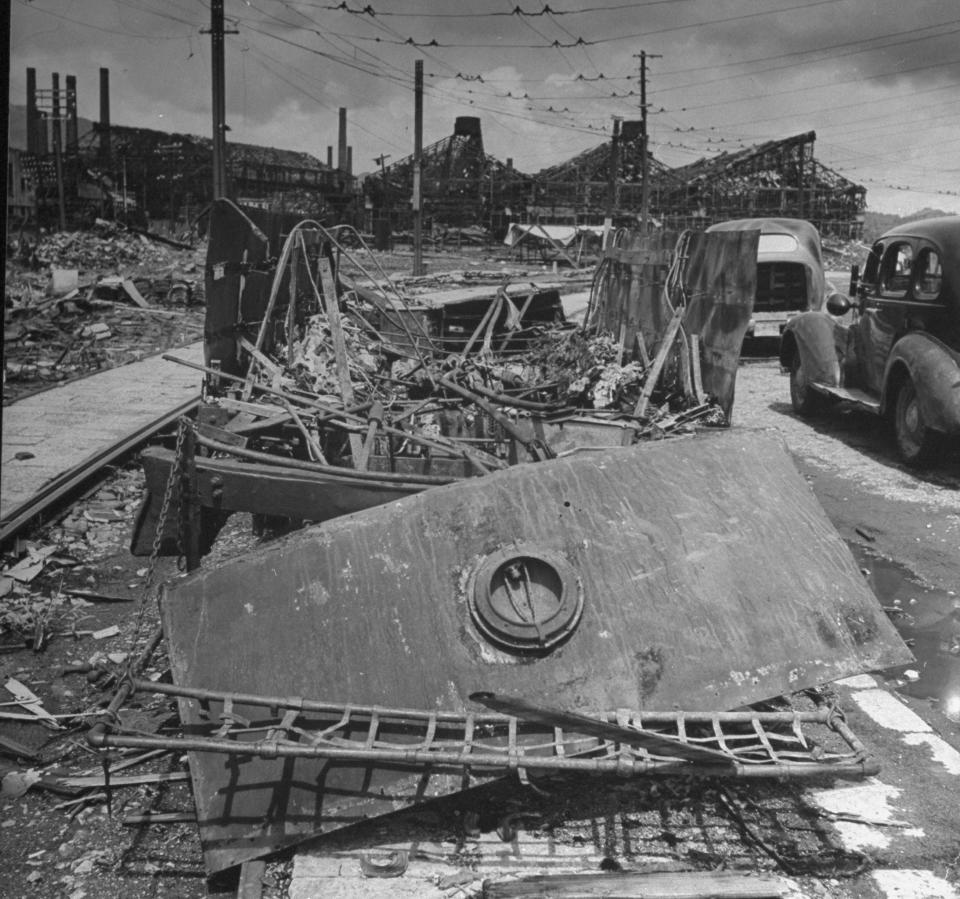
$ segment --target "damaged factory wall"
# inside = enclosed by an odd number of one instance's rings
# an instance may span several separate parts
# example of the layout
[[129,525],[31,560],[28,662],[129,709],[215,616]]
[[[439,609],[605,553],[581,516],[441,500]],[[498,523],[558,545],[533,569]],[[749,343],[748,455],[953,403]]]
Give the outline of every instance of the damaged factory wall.
[[825,166],[814,158],[815,131],[770,141],[736,151],[698,160],[688,165],[670,170],[668,179],[662,182],[652,202],[653,213],[668,227],[678,229],[691,227],[702,228],[729,219],[763,217],[794,217],[809,220],[822,233],[853,239],[861,237],[867,190]]

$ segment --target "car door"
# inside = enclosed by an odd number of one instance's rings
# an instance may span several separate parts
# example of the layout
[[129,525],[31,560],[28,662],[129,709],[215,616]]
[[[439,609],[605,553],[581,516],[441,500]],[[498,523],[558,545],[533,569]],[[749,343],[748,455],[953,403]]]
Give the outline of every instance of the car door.
[[897,236],[875,246],[872,251],[865,278],[867,282],[863,308],[855,327],[856,349],[861,387],[872,394],[879,395],[882,389],[886,361],[894,344],[908,329],[908,317],[911,304],[911,285],[916,257],[916,249],[911,239]]

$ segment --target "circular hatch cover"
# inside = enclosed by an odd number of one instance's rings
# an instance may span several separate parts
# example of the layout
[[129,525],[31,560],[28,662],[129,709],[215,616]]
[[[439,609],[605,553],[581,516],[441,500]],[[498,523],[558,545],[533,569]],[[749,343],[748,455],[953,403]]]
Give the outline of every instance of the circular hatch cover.
[[559,554],[523,546],[514,546],[493,553],[484,558],[475,570],[472,587],[468,592],[472,617],[478,628],[488,640],[506,649],[516,651],[541,651],[551,648],[566,638],[577,627],[583,608],[582,588],[572,566]]

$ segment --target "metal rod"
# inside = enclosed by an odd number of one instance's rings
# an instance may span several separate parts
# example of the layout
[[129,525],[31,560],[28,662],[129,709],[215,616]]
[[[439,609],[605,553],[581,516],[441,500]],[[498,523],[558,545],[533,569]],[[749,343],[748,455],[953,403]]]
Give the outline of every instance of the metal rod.
[[[755,721],[765,724],[791,724],[798,721],[802,723],[834,724],[842,721],[832,709],[822,706],[815,710],[780,712],[754,712],[640,711],[627,710],[626,714],[632,719],[642,720],[647,724],[684,722],[688,724],[748,724]],[[134,679],[133,685],[139,691],[219,702],[229,700],[234,703],[266,708],[287,708],[313,712],[342,712],[345,705],[306,699],[298,696],[278,696],[213,690],[139,679]],[[457,721],[466,719],[467,713],[441,710],[430,710],[373,705],[367,706],[350,704],[349,708],[354,714],[420,718],[426,719],[433,717],[441,721]],[[506,723],[512,716],[500,713],[470,713],[477,724]]]
[[846,759],[828,762],[765,762],[752,764],[736,761],[726,764],[712,765],[620,755],[602,758],[580,758],[515,754],[477,751],[475,742],[470,752],[415,749],[346,748],[286,743],[270,740],[246,743],[221,739],[144,737],[103,734],[94,745],[107,747],[170,748],[180,752],[207,752],[272,759],[281,758],[312,758],[371,763],[375,762],[419,766],[427,765],[479,769],[570,771],[627,776],[662,773],[709,777],[725,776],[742,778],[777,777],[871,776],[879,772],[879,766],[870,759]]

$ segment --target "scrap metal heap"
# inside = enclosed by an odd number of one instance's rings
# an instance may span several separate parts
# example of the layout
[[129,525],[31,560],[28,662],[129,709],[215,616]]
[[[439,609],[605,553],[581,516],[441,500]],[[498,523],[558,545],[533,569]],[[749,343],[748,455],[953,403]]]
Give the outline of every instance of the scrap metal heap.
[[[658,313],[646,322],[631,312],[640,328],[620,328],[609,309],[626,307],[610,284],[595,292],[585,328],[567,323],[557,289],[503,284],[480,296],[432,306],[406,296],[353,245],[359,237],[351,229],[328,229],[309,221],[292,228],[274,259],[264,234],[230,201],[220,201],[213,209],[208,267],[206,398],[189,442],[203,449],[192,461],[196,482],[188,488],[202,508],[193,526],[177,495],[168,505],[162,549],[179,554],[184,529],[200,554],[208,550],[230,511],[246,511],[295,524],[320,521],[460,478],[485,474],[522,461],[547,459],[581,445],[621,445],[726,423],[732,398],[730,379],[749,308],[729,306],[721,334],[701,299],[688,303],[684,283],[687,269],[702,282],[703,237],[685,238],[679,255],[664,248],[648,271],[660,273],[632,302]],[[135,554],[149,554],[176,460],[170,448],[156,447],[143,454],[149,493],[133,542]],[[257,490],[263,479],[300,482],[301,490]],[[603,280],[614,270],[628,275],[630,259],[616,257],[600,272]],[[753,266],[739,266],[736,273],[749,294]],[[698,297],[713,288],[698,281]]]
[[[816,700],[815,687],[837,677],[906,662],[911,658],[777,437],[721,428],[659,441],[694,422],[729,423],[738,355],[754,297],[758,231],[647,237],[619,233],[596,276],[583,329],[565,323],[557,291],[501,286],[492,298],[433,306],[408,302],[389,279],[375,277],[341,231],[306,222],[290,231],[275,260],[263,233],[226,200],[214,205],[208,264],[207,399],[197,425],[182,425],[177,448],[145,453],[149,492],[135,543],[185,553],[192,569],[223,516],[236,509],[319,523],[168,584],[159,600],[173,683],[138,680],[136,664],[90,737],[93,744],[188,751],[206,866],[212,873],[374,816],[502,777],[564,772],[737,777],[865,776],[877,768],[836,710]],[[181,726],[171,734],[145,735],[124,728],[117,711],[152,694],[177,699]],[[158,631],[140,657],[143,664],[162,639]],[[775,709],[758,703],[789,694]]]

